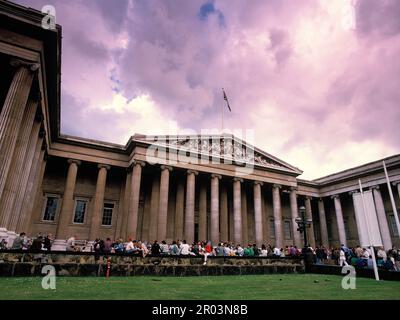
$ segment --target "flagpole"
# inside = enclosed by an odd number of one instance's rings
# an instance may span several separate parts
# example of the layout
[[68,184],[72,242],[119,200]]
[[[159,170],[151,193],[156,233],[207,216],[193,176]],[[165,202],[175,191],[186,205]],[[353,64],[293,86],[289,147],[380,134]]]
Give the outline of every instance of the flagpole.
[[373,267],[376,281],[380,281],[379,276],[376,259],[375,256],[374,248],[371,239],[371,234],[367,213],[364,197],[363,192],[361,181],[361,179],[359,179],[359,186],[362,200],[364,213],[365,217],[365,221],[367,226],[368,239],[370,247],[373,263]]
[[399,239],[400,237],[400,224],[398,215],[394,198],[391,186],[390,184],[390,180],[387,171],[385,161],[382,161],[386,178],[388,188],[391,201],[393,212],[395,218]]

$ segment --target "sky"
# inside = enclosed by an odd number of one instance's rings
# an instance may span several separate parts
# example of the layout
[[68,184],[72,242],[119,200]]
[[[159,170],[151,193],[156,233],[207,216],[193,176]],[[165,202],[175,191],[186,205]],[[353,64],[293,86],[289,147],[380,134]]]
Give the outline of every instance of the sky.
[[[56,11],[56,22],[62,26],[61,133],[125,145],[132,134],[188,134],[221,129],[221,109],[224,108],[224,128],[271,154],[303,170],[302,179],[313,179],[400,153],[400,6],[400,0],[312,0],[209,0],[15,0],[20,4],[40,10],[45,5],[53,5]],[[222,86],[226,91],[232,111],[228,110],[223,99]]]

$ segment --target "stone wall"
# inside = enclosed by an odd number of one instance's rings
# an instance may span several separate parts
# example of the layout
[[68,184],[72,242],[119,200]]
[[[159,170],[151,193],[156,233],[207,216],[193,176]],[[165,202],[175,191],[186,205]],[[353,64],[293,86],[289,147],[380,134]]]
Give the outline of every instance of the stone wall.
[[[148,256],[144,258],[137,256],[110,254],[110,276],[119,276],[157,275],[170,276],[190,276],[213,275],[234,275],[257,274],[288,273],[304,273],[304,266],[302,259],[283,258],[275,259],[264,257],[208,257],[207,265],[203,265],[203,257],[158,257]],[[91,253],[68,254],[59,252],[51,253],[36,253],[0,252],[0,276],[41,276],[42,267],[49,264],[54,266],[58,276],[104,276],[107,269],[107,259],[103,256],[96,256]]]

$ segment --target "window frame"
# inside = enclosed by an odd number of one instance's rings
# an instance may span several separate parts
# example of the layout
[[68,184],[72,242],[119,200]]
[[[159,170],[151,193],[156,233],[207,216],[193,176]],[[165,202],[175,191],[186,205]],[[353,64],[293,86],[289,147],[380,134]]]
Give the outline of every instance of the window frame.
[[[72,218],[72,224],[77,225],[81,225],[85,224],[87,217],[88,209],[89,199],[80,197],[76,197],[74,200],[74,208]],[[83,219],[83,222],[75,222],[76,209],[78,201],[82,201],[86,203],[85,208]]]
[[[60,205],[61,201],[61,197],[59,194],[49,193],[45,193],[44,195],[42,209],[40,220],[41,222],[48,223],[56,223],[58,218],[60,208],[62,207]],[[56,210],[54,216],[54,220],[46,220],[44,219],[46,211],[48,198],[56,198],[57,200],[57,205]]]
[[[104,201],[103,203],[102,212],[101,227],[104,227],[109,228],[113,226],[113,221],[115,214],[116,205],[115,201]],[[112,210],[110,224],[108,225],[103,224],[104,217],[104,213],[105,205],[107,204],[111,204],[113,205]]]

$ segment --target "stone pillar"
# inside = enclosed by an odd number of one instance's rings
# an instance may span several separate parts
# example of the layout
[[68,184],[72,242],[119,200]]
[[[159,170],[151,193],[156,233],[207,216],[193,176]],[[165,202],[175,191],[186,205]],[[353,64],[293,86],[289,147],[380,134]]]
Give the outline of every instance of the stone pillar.
[[[21,127],[19,131],[17,140],[5,185],[0,203],[0,226],[6,227],[8,230],[15,231],[18,219],[21,213],[20,211],[14,213],[13,208],[17,194],[24,188],[29,175],[29,171],[31,167],[38,137],[38,133],[40,128],[40,123],[34,123],[34,118],[38,104],[37,101],[30,100],[27,105],[23,117]],[[31,145],[29,144],[30,140],[33,140]]]
[[390,232],[384,205],[379,187],[380,186],[376,186],[372,188],[376,207],[379,226],[380,231],[384,248],[386,251],[392,249],[393,246]]
[[145,165],[145,162],[141,161],[134,160],[131,165],[131,173],[130,180],[129,193],[127,197],[128,198],[127,223],[126,229],[127,228],[126,236],[127,238],[131,237],[133,241],[134,240],[138,240],[138,214],[140,194],[141,178],[142,173],[142,169]]
[[327,227],[326,217],[323,199],[321,198],[319,198],[318,202],[319,220],[320,224],[321,240],[321,244],[326,248],[330,247],[329,246],[328,230]]
[[242,236],[241,205],[241,184],[243,180],[239,178],[234,178],[233,181],[233,208],[234,218],[233,216],[234,224],[234,239],[235,245],[237,244],[241,244],[242,240]]
[[307,232],[309,244],[312,248],[315,248],[316,244],[315,241],[314,226],[312,214],[311,197],[306,197],[305,200],[306,215],[306,219],[312,221],[310,227]]
[[160,241],[166,240],[167,227],[168,209],[169,185],[169,174],[171,170],[172,172],[172,167],[164,165],[161,165],[160,188],[160,192],[158,212],[158,237]]
[[248,243],[248,224],[247,205],[247,195],[246,188],[244,187],[241,193],[241,203],[242,223],[242,242],[244,243],[240,243],[244,246]]
[[211,225],[211,240],[213,245],[217,245],[219,241],[219,235],[220,237],[219,230],[220,232],[219,219],[219,181],[221,178],[221,176],[216,174],[212,174],[211,177],[211,206],[210,211],[211,211],[210,215]]
[[98,174],[95,193],[92,213],[92,217],[90,227],[90,231],[89,240],[93,241],[100,236],[100,228],[102,220],[102,216],[104,201],[105,190],[106,186],[107,172],[110,168],[110,166],[102,164],[98,164]]
[[294,245],[298,247],[299,248],[303,247],[301,241],[301,235],[299,231],[296,229],[298,229],[298,225],[295,219],[299,217],[298,211],[297,194],[297,189],[292,187],[291,189],[290,187],[290,199],[291,219],[293,238]]
[[198,172],[191,170],[187,170],[187,184],[186,195],[185,218],[185,228],[184,232],[186,241],[191,244],[194,240],[195,221],[194,220],[195,198],[195,176],[198,175]]
[[[34,169],[30,171],[28,183],[21,206],[21,210],[22,214],[18,222],[17,231],[20,232],[30,232],[30,228],[32,227],[34,214],[33,209],[35,203],[39,197],[39,195],[41,200],[42,188],[42,184],[47,162],[46,148],[44,143],[42,143],[42,138],[38,142],[39,150],[39,154],[37,158],[35,154],[34,162],[36,165]],[[16,204],[20,204],[17,201]]]
[[177,188],[175,212],[175,240],[179,239],[180,240],[184,239],[183,238],[184,217],[184,213],[185,190],[184,182],[179,176],[179,178]]
[[347,244],[345,229],[341,204],[339,195],[334,195],[331,197],[334,201],[334,202],[336,217],[338,227],[338,231],[340,244],[348,245]]
[[150,208],[149,226],[148,239],[145,239],[145,240],[153,242],[154,240],[158,240],[158,211],[159,203],[160,181],[160,176],[156,175],[154,175],[153,179],[151,195]]
[[[219,219],[220,232],[218,241],[222,241],[225,242],[229,240],[229,230],[228,209],[228,197],[226,185],[223,183],[221,183],[221,190],[220,211],[220,221]],[[216,246],[219,243],[215,243]]]
[[262,207],[261,200],[262,202],[261,193],[261,187],[263,183],[259,181],[255,181],[254,184],[253,188],[254,200],[254,208],[255,226],[255,230],[256,244],[260,247],[263,241],[263,234],[262,229],[263,231],[262,218]]
[[204,241],[208,240],[207,235],[207,186],[206,181],[202,180],[200,184],[199,197],[199,239],[200,241]]
[[124,190],[124,197],[122,210],[119,211],[118,216],[117,230],[119,230],[119,234],[118,238],[122,238],[125,240],[127,240],[129,236],[128,227],[128,218],[130,205],[131,187],[132,168],[128,167],[127,169],[126,167],[126,176]]
[[280,196],[280,190],[281,186],[276,184],[274,184],[272,188],[273,208],[274,219],[275,235],[275,245],[280,248],[284,247],[283,246],[283,242],[282,221],[281,203]]
[[56,234],[56,238],[61,239],[65,239],[71,235],[68,234],[69,230],[69,226],[72,222],[72,217],[74,206],[74,193],[77,175],[78,167],[81,163],[79,160],[69,159],[68,161],[69,165],[63,197],[61,210],[59,220],[57,225]]
[[[400,200],[400,181],[395,181],[397,182],[393,182],[393,185],[397,185],[397,187],[399,198]],[[400,235],[400,231],[399,229],[399,233]]]
[[0,116],[0,200],[2,196],[12,159],[18,135],[19,130],[21,126],[24,113],[33,80],[34,75],[32,71],[36,71],[38,68],[38,64],[28,64],[18,60],[14,60],[10,63],[17,68],[6,97]]

